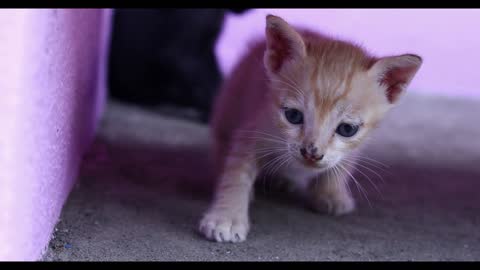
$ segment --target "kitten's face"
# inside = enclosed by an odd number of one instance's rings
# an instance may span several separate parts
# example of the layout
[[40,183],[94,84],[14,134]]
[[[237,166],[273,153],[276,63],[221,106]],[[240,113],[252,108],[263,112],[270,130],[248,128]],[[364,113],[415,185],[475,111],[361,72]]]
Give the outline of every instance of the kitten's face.
[[[347,155],[361,144],[389,107],[386,98],[376,86],[374,80],[365,72],[354,73],[349,83],[347,78],[334,88],[328,88],[328,79],[316,74],[316,79],[312,80],[298,78],[287,79],[275,78],[270,86],[275,88],[276,100],[274,107],[277,132],[287,143],[289,153],[297,162],[310,169],[326,169],[334,166]],[[304,74],[308,74],[313,71],[303,69]]]
[[369,133],[396,102],[420,66],[422,58],[412,55],[406,55],[376,59],[369,56],[361,49],[345,42],[335,41],[309,36],[301,36],[283,20],[274,16],[267,18],[267,49],[264,59],[274,97],[273,114],[277,134],[283,138],[287,145],[289,155],[299,164],[306,168],[314,170],[322,170],[333,167],[361,144]]

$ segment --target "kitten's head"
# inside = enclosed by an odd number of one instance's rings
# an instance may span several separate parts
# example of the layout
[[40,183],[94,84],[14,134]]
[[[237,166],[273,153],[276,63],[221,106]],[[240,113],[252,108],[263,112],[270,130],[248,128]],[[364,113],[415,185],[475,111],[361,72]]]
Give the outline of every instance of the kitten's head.
[[273,91],[275,125],[283,139],[288,142],[289,153],[300,163],[308,168],[317,169],[325,169],[333,166],[362,143],[366,136],[379,122],[387,111],[397,103],[421,65],[422,59],[418,56],[410,54],[380,58],[372,57],[359,47],[344,41],[334,40],[307,32],[298,32],[282,19],[270,14],[267,18],[266,33],[266,51],[264,57],[264,63]]

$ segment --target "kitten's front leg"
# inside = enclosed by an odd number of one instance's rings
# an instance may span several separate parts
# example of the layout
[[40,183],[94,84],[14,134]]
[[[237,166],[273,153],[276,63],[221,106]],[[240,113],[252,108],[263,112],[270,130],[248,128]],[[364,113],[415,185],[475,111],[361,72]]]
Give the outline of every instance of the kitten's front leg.
[[238,155],[236,156],[229,156],[226,162],[224,171],[220,176],[214,200],[210,208],[200,222],[200,231],[209,239],[219,242],[240,242],[246,239],[249,229],[249,221],[248,210],[254,182],[257,175],[257,168],[253,158],[249,155]]
[[309,187],[307,193],[309,205],[317,212],[324,213],[337,216],[347,214],[351,212],[355,209],[355,203],[348,188],[348,173],[341,170],[328,170],[310,181]]

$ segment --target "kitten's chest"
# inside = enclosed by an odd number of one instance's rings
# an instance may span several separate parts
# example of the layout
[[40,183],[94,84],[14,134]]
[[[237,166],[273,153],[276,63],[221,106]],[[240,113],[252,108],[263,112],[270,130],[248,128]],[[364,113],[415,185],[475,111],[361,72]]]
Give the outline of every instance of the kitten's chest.
[[282,155],[273,155],[267,158],[263,158],[259,165],[262,178],[268,177],[271,181],[287,181],[292,183],[296,186],[302,188],[306,188],[311,180],[316,177],[317,173],[310,172],[302,168],[293,161],[286,158],[282,159]]
[[283,178],[284,178],[298,186],[302,188],[306,188],[311,180],[312,179],[316,177],[317,173],[315,173],[309,172],[302,168],[300,168],[291,164],[290,165],[285,167],[280,170],[279,171],[279,175]]

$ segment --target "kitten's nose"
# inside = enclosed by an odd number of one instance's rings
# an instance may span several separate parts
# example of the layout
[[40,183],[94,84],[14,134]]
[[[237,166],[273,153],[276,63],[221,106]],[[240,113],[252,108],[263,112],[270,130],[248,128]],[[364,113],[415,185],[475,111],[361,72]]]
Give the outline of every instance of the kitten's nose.
[[318,148],[316,147],[310,146],[306,148],[304,147],[303,146],[300,150],[301,155],[308,161],[320,161],[322,158],[323,160],[324,155],[321,155],[317,154]]

